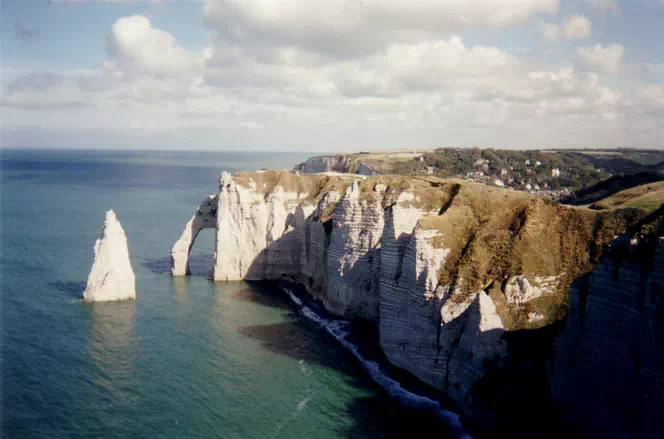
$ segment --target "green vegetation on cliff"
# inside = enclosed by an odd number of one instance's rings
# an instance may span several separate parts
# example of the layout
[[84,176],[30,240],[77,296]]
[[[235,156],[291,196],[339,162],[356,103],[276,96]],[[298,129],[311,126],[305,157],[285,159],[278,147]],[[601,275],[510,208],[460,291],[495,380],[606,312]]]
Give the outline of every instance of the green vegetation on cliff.
[[424,152],[408,151],[377,152],[339,155],[334,158],[345,157],[352,166],[344,171],[355,172],[361,164],[379,174],[393,174],[410,176],[428,174],[443,178],[457,177],[492,184],[501,185],[529,191],[556,191],[562,188],[576,190],[594,185],[610,177],[645,172],[655,175],[664,171],[664,151],[628,149],[562,150],[510,150],[470,148],[441,148]]

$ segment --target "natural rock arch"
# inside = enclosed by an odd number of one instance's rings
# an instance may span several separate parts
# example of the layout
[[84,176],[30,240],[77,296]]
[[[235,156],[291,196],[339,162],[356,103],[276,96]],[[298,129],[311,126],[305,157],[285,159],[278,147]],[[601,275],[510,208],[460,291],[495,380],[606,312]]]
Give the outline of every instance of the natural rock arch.
[[182,234],[173,247],[171,253],[171,274],[174,276],[182,276],[190,274],[189,255],[191,250],[200,230],[207,228],[216,228],[217,222],[217,194],[210,195],[201,202],[194,216],[188,221]]

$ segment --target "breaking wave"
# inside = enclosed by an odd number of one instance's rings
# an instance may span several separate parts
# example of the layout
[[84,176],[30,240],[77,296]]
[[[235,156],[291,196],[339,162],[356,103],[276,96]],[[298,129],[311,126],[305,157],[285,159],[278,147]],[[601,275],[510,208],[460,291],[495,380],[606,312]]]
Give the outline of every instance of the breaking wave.
[[299,308],[302,315],[320,325],[343,346],[354,355],[373,380],[386,390],[390,396],[394,399],[404,408],[416,410],[430,411],[445,421],[452,431],[455,438],[464,439],[472,439],[461,424],[459,415],[450,411],[443,409],[439,403],[427,397],[413,393],[403,388],[400,383],[392,378],[382,370],[377,362],[365,359],[356,345],[346,339],[350,333],[349,322],[341,320],[331,320],[321,317],[308,307],[289,289],[285,289],[291,299]]

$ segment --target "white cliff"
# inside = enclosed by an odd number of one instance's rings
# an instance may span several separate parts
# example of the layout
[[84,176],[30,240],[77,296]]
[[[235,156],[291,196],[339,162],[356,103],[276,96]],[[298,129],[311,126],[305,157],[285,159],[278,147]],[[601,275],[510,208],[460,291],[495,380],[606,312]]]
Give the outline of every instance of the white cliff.
[[217,207],[217,195],[211,195],[204,199],[200,204],[194,216],[188,221],[180,238],[173,247],[171,253],[171,272],[173,276],[180,276],[190,274],[189,259],[189,254],[194,243],[200,231],[205,228],[216,228],[217,222],[217,217],[216,213]]
[[384,187],[380,186],[364,193],[361,192],[359,182],[355,181],[347,190],[334,212],[333,219],[333,226],[328,249],[328,285],[334,285],[334,288],[328,288],[324,301],[328,309],[337,314],[363,317],[368,320],[377,321],[379,316],[379,290],[381,238],[384,226],[383,209],[381,204]]
[[131,300],[136,298],[135,277],[130,261],[126,235],[113,210],[109,210],[106,214],[102,237],[96,241],[94,248],[95,258],[88,278],[87,285],[83,297],[84,301],[89,302]]
[[285,190],[281,185],[274,186],[270,192],[264,193],[255,189],[257,182],[250,179],[247,187],[237,183],[229,173],[223,173],[220,179],[220,189],[218,197],[218,213],[215,251],[212,278],[216,280],[258,280],[282,278],[287,279],[300,275],[302,271],[302,256],[305,228],[305,220],[315,209],[313,202],[304,202],[310,193],[293,190]]
[[360,160],[352,158],[346,155],[339,155],[335,156],[323,156],[313,157],[295,167],[295,171],[301,172],[307,174],[331,172],[350,173],[354,173],[367,176],[376,174],[376,171]]
[[[580,394],[593,388],[590,365],[585,379],[574,379],[574,355],[570,354],[583,339],[578,334],[578,300],[572,287],[568,327],[552,346],[549,328],[566,320],[568,286],[589,272],[605,245],[625,228],[625,220],[620,215],[555,205],[522,193],[475,184],[426,177],[408,178],[389,176],[298,175],[271,171],[262,173],[222,174],[218,192],[213,280],[252,280],[281,279],[300,283],[332,313],[347,317],[359,317],[378,324],[380,346],[389,361],[450,396],[464,413],[490,426],[503,422],[520,422],[520,414],[539,421],[538,404],[559,404],[579,411]],[[593,353],[603,349],[605,362],[622,361],[611,349],[611,341],[595,334],[587,341],[587,364],[592,364]],[[597,408],[589,411],[596,422],[606,422],[607,405],[601,396],[586,399]],[[651,371],[643,380],[653,387],[647,398],[664,394],[664,389],[651,378],[659,363],[643,361]],[[597,328],[631,316],[604,318],[601,310],[617,304],[606,294],[609,303],[596,308]],[[648,305],[644,326],[658,327],[661,312]],[[651,291],[661,287],[661,264],[644,283]],[[184,274],[182,258],[174,258],[174,274]],[[541,351],[561,352],[552,364]],[[183,238],[175,247],[189,249],[192,241]],[[592,276],[603,277],[603,262]],[[195,227],[188,225],[184,237],[195,233]],[[625,280],[639,270],[630,267]],[[566,391],[572,381],[576,392]],[[551,386],[546,375],[550,363]],[[647,347],[661,353],[661,347]],[[610,389],[608,378],[602,384]]]

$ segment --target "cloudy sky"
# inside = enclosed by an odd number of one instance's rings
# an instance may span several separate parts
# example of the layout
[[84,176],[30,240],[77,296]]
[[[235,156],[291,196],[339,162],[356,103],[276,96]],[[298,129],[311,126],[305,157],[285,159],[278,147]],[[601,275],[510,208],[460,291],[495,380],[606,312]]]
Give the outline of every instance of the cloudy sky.
[[3,0],[2,5],[2,47],[0,111],[3,147],[137,148],[344,151],[402,147],[471,146],[512,148],[585,147],[664,147],[664,0],[65,0]]

